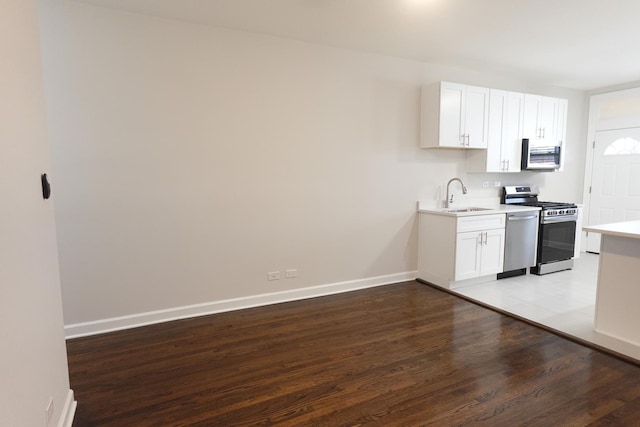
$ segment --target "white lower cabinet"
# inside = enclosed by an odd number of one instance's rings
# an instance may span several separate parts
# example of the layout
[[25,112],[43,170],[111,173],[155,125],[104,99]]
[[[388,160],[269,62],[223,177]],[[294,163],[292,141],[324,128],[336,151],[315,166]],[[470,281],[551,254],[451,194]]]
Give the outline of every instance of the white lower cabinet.
[[504,259],[504,244],[505,230],[503,228],[483,231],[475,231],[471,232],[457,233],[456,244],[455,280],[463,280],[502,272]]
[[448,288],[453,288],[464,285],[473,281],[483,281],[494,280],[497,274],[503,271],[504,259],[505,225],[505,214],[495,214],[460,216],[451,216],[425,213],[421,213],[419,227],[419,243],[418,278],[437,285]]

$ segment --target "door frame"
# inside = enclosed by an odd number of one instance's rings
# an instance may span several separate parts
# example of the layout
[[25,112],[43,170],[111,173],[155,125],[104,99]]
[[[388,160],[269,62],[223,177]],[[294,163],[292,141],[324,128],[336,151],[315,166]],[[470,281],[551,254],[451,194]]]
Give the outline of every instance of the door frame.
[[[586,148],[583,194],[583,206],[584,225],[591,225],[589,216],[591,203],[591,192],[595,142],[596,132],[601,131],[640,127],[640,82],[636,82],[625,88],[606,92],[606,88],[602,93],[594,93],[590,96],[589,105]],[[587,243],[586,233],[580,230],[582,234],[580,251],[585,252]]]

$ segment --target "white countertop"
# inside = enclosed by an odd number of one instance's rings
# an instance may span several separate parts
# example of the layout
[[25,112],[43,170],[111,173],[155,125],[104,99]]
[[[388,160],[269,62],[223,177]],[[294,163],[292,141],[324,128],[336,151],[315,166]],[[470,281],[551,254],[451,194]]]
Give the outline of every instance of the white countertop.
[[600,233],[604,235],[608,235],[640,239],[640,219],[635,221],[622,222],[591,226],[583,226],[583,231]]
[[473,208],[481,208],[484,210],[478,210],[462,212],[452,212],[451,209],[463,209],[468,207],[466,206],[459,206],[453,205],[449,208],[443,208],[425,207],[420,204],[418,206],[418,212],[422,213],[451,216],[474,216],[479,215],[502,214],[517,212],[538,211],[542,208],[536,207],[512,205],[482,206],[476,205],[470,206]]

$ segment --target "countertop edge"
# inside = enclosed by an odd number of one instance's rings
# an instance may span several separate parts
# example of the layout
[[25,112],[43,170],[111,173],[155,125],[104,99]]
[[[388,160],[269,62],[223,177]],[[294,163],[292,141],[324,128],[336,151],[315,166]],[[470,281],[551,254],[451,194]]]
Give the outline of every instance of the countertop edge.
[[[497,214],[505,214],[515,212],[525,212],[540,211],[541,207],[523,206],[500,205],[497,207],[483,207],[488,210],[464,212],[448,212],[443,208],[418,208],[418,213],[439,215],[455,217],[488,215]],[[459,206],[456,208],[464,208],[464,206]],[[483,206],[473,206],[476,207],[481,207]]]
[[581,230],[588,232],[600,233],[601,234],[636,239],[640,239],[640,219],[635,221],[630,221],[598,225],[588,226],[583,226]]

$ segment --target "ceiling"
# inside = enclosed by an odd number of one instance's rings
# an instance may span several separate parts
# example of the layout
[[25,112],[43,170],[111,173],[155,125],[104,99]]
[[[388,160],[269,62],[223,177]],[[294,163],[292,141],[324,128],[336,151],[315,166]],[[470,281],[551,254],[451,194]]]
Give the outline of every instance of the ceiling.
[[539,83],[582,90],[601,88],[640,80],[640,57],[638,45],[640,38],[640,0],[301,0],[77,0],[107,7],[288,38],[314,43],[502,74],[513,74]]

